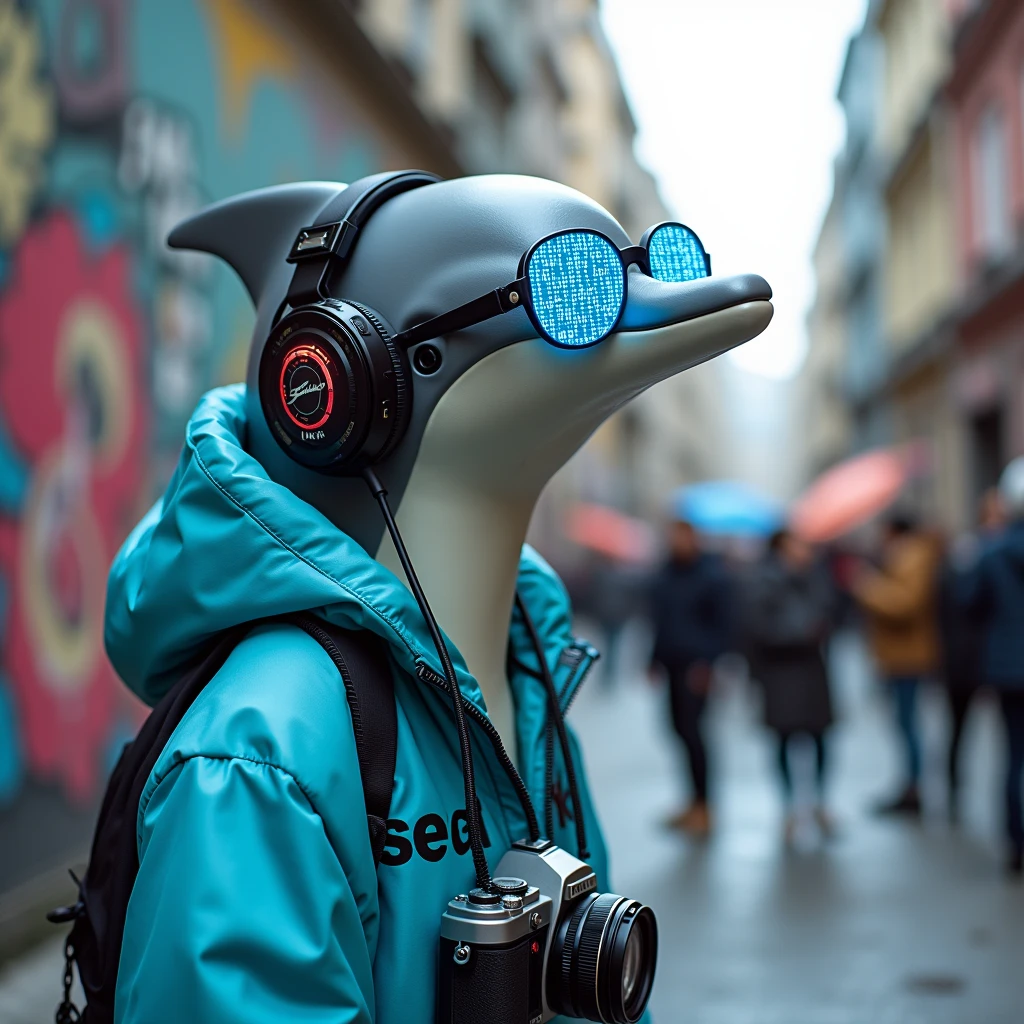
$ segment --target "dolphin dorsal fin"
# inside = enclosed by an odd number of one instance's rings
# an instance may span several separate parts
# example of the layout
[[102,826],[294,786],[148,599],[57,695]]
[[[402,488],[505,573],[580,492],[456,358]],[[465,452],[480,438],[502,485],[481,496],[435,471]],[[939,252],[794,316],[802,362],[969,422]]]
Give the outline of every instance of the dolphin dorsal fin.
[[168,236],[168,243],[172,248],[196,250],[219,256],[233,268],[244,284],[255,306],[259,308],[263,291],[273,272],[282,265],[299,230],[313,222],[322,208],[346,186],[335,182],[304,182],[279,185],[247,192],[209,205],[175,226]]

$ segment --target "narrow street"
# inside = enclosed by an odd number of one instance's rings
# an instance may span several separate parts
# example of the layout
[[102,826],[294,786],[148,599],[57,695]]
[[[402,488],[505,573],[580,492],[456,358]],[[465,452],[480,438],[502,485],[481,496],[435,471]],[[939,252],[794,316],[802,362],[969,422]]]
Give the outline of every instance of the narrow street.
[[[859,646],[848,641],[837,645],[836,694],[841,722],[836,732],[832,776],[838,837],[823,846],[808,827],[790,850],[782,843],[782,812],[774,786],[772,742],[757,726],[756,709],[736,682],[721,687],[712,720],[720,808],[715,836],[705,844],[689,842],[659,827],[683,791],[661,694],[634,673],[609,694],[597,673],[573,708],[572,719],[583,740],[589,773],[605,825],[617,892],[648,901],[658,912],[662,946],[652,1008],[656,1021],[708,1024],[1019,1024],[1024,1003],[1024,888],[1003,881],[998,841],[999,780],[1003,743],[993,705],[979,699],[968,726],[964,825],[956,832],[944,822],[945,794],[937,784],[925,822],[872,819],[867,810],[894,779],[897,766],[884,702],[872,683]],[[0,1020],[5,1024],[44,1024],[52,1018],[60,972],[60,944],[51,942],[0,973]],[[924,706],[925,731],[938,769],[946,727],[940,693],[928,692]]]
[[[615,891],[648,901],[658,913],[662,946],[652,1008],[656,1021],[712,1024],[1020,1024],[1024,1002],[1024,887],[1004,881],[998,837],[1001,788],[1002,738],[994,706],[982,698],[971,712],[964,752],[967,761],[964,824],[957,832],[944,821],[945,793],[936,785],[925,822],[872,819],[868,810],[896,779],[897,762],[885,705],[856,643],[837,644],[835,670],[838,711],[831,776],[838,837],[822,846],[812,834],[798,834],[794,850],[782,843],[782,810],[775,786],[773,743],[757,725],[756,710],[736,687],[725,687],[714,709],[712,729],[720,807],[715,835],[706,844],[692,843],[659,827],[684,792],[662,697],[641,679],[628,680],[609,696],[596,680],[572,711],[584,742],[588,769],[609,840]],[[935,776],[939,778],[946,723],[940,692],[925,693],[924,721]]]

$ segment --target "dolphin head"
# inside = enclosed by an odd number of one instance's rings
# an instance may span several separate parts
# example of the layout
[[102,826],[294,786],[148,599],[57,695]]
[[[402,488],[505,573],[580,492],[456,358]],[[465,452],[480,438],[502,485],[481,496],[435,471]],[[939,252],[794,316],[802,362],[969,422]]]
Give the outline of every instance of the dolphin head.
[[[473,491],[531,507],[544,485],[604,420],[648,387],[757,336],[772,319],[771,290],[762,278],[754,274],[677,283],[658,282],[633,267],[628,273],[626,306],[615,333],[590,349],[561,350],[540,338],[522,307],[429,343],[441,353],[440,367],[427,374],[409,366],[413,398],[409,425],[401,442],[376,470],[399,505],[415,469],[456,494]],[[377,210],[363,228],[343,277],[331,283],[334,295],[371,308],[395,331],[402,331],[513,281],[523,254],[541,238],[567,228],[600,230],[621,248],[634,243],[606,209],[575,190],[547,180],[517,175],[485,175],[438,182],[396,195]],[[318,508],[371,552],[376,550],[383,526],[361,480],[305,469],[288,457],[273,438],[261,411],[257,384],[261,354],[293,273],[285,259],[298,233],[344,186],[318,182],[259,190],[216,204],[175,228],[170,244],[215,253],[236,269],[258,308],[248,368],[249,449],[272,476]]]

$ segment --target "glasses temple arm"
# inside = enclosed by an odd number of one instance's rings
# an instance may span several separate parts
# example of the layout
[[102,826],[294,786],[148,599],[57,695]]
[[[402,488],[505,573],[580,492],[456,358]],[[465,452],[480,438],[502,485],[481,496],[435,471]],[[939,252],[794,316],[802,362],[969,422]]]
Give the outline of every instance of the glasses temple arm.
[[526,282],[523,278],[488,293],[445,313],[416,325],[398,334],[394,339],[396,343],[404,348],[464,329],[510,311],[522,304]]

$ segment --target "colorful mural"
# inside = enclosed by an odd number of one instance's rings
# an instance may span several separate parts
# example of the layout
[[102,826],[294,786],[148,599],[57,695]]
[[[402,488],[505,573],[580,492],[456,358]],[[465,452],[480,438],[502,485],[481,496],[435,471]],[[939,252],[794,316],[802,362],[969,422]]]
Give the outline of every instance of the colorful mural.
[[402,158],[316,60],[300,59],[299,44],[274,18],[275,6],[237,0],[0,0],[0,411],[0,827],[5,836],[0,887],[13,885],[81,843],[85,833],[66,835],[66,848],[42,850],[30,841],[21,860],[8,832],[31,832],[34,800],[43,800],[50,815],[56,798],[83,831],[111,761],[142,713],[117,680],[102,650],[102,613],[106,567],[128,530],[160,490],[177,457],[185,421],[202,390],[241,376],[253,317],[247,297],[231,273],[203,255],[170,252],[163,242],[171,225],[205,202],[247,189],[298,178],[349,180]]

